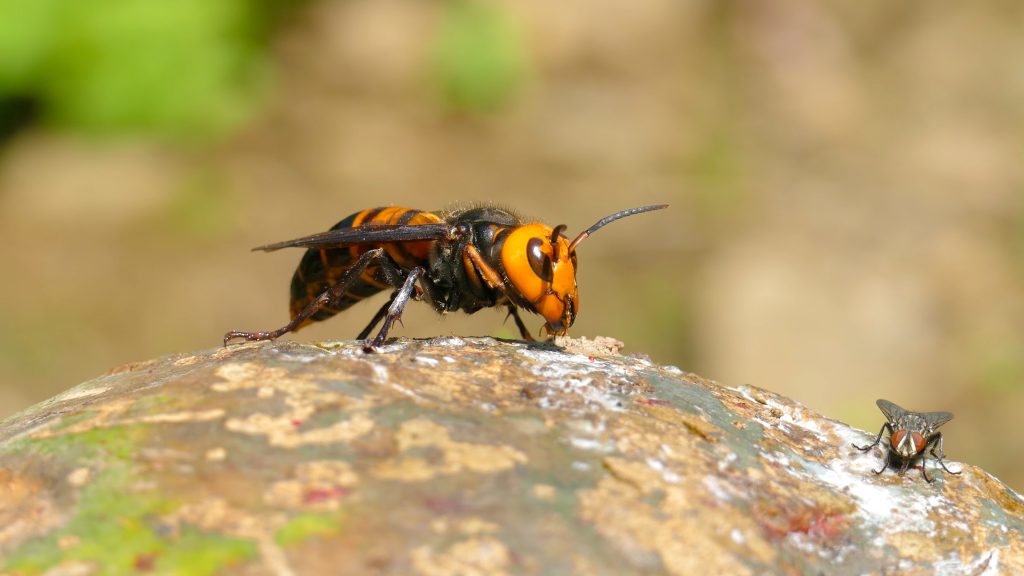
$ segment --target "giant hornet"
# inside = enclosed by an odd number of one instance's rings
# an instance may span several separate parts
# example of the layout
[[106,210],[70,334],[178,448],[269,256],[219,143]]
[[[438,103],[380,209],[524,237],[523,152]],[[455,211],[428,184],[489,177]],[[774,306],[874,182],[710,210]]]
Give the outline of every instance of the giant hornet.
[[928,483],[935,481],[926,473],[925,466],[927,461],[926,448],[931,447],[930,453],[946,472],[959,475],[962,471],[954,472],[948,469],[943,461],[945,456],[942,447],[942,433],[936,430],[954,417],[951,412],[912,412],[884,399],[877,399],[876,404],[885,416],[886,420],[873,443],[866,446],[852,445],[857,449],[865,452],[878,445],[883,434],[887,429],[890,435],[885,463],[882,468],[874,472],[879,475],[886,470],[892,461],[899,465],[898,475],[902,476],[913,461],[921,457],[921,474]]
[[277,330],[250,332],[233,331],[225,333],[224,345],[237,338],[253,341],[274,339],[316,321],[324,320],[383,290],[394,289],[390,298],[378,311],[357,338],[364,341],[381,320],[385,322],[366,349],[382,346],[394,321],[399,319],[410,298],[425,298],[438,313],[460,310],[470,313],[489,307],[505,306],[524,339],[533,340],[518,313],[518,307],[543,316],[548,335],[564,335],[574,321],[580,307],[576,281],[577,246],[597,230],[620,218],[664,208],[668,205],[651,205],[624,210],[604,217],[570,242],[564,234],[565,224],[552,228],[542,223],[526,222],[503,208],[477,207],[442,214],[400,207],[372,208],[350,215],[326,232],[253,248],[267,252],[289,247],[307,248],[292,278],[290,303],[291,321]]

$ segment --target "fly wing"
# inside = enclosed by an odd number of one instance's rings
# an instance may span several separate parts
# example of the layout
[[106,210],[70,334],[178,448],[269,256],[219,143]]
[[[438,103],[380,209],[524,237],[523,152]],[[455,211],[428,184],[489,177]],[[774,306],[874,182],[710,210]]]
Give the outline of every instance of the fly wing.
[[889,423],[895,423],[908,413],[908,411],[901,407],[887,400],[881,399],[877,399],[876,404],[883,413]]
[[934,430],[953,419],[954,415],[949,412],[927,412],[919,414],[928,424],[930,429]]
[[337,248],[355,244],[422,241],[444,239],[449,233],[450,225],[442,223],[414,225],[370,225],[332,230],[296,239],[259,246],[252,251],[274,251],[282,248],[299,247]]

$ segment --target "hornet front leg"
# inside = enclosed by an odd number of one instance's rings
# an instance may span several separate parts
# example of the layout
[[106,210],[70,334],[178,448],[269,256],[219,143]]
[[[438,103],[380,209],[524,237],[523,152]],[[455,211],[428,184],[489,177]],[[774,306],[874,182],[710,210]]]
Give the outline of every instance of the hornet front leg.
[[508,311],[508,316],[512,317],[520,333],[523,340],[530,341],[536,341],[529,332],[523,321],[518,313],[517,307],[512,304],[507,305]]

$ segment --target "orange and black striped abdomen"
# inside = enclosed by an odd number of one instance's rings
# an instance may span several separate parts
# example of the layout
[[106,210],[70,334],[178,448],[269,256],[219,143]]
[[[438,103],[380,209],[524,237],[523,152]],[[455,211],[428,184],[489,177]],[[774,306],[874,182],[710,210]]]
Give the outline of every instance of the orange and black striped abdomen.
[[[346,271],[358,261],[360,255],[380,245],[360,244],[336,248],[308,248],[292,278],[290,308],[292,318],[323,292],[338,282]],[[369,224],[414,225],[442,222],[441,218],[434,213],[400,207],[383,207],[369,209],[350,215],[331,228],[332,230],[358,227]],[[342,296],[317,312],[307,322],[324,320],[360,301],[383,290],[391,289],[378,265],[371,264]],[[432,245],[431,240],[399,243],[387,243],[382,245],[392,260],[401,268],[407,270],[419,265],[426,265]]]

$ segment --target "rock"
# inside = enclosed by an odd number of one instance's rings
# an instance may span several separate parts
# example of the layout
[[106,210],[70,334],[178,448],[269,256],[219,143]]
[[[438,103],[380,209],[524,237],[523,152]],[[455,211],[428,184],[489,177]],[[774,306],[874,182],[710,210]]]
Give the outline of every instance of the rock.
[[1024,499],[988,473],[964,463],[959,477],[934,469],[935,484],[925,483],[919,472],[872,474],[883,456],[879,448],[862,455],[850,443],[868,443],[874,436],[817,415],[798,403],[754,387],[729,388],[641,357],[620,356],[613,341],[576,347],[590,352],[570,353],[552,345],[479,339],[442,338],[420,341],[396,341],[375,354],[364,354],[355,342],[313,345],[288,342],[249,344],[128,364],[0,423],[0,572],[16,574],[214,573],[261,574],[477,574],[1024,573]]

